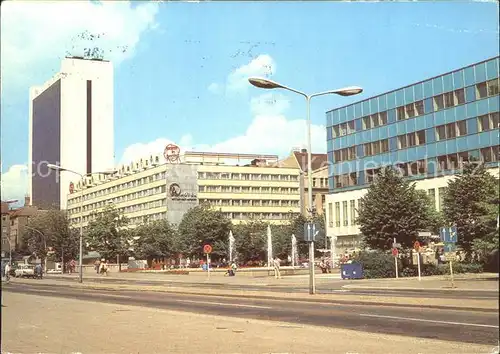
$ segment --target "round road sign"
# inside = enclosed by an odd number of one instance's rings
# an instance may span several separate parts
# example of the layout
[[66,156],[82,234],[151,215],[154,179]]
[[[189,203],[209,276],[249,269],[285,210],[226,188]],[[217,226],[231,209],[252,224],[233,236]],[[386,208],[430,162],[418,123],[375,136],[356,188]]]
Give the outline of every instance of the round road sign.
[[208,254],[212,252],[212,246],[208,244],[204,245],[203,249],[204,253]]
[[392,255],[396,257],[397,255],[398,257],[398,249],[397,248],[393,248],[392,251]]
[[419,241],[415,241],[414,245],[414,249],[418,251],[420,249],[420,245]]

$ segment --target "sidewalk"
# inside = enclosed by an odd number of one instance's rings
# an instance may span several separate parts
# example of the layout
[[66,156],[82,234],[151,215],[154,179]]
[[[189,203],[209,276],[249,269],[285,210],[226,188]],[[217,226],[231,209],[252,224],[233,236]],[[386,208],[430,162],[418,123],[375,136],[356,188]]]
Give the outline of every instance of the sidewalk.
[[[255,286],[267,286],[272,284],[293,285],[307,285],[309,280],[309,275],[297,275],[283,276],[281,279],[277,280],[272,276],[257,277],[243,276],[237,276],[231,277],[220,275],[210,275],[210,277],[205,273],[198,272],[187,275],[175,275],[164,273],[130,273],[125,272],[121,273],[111,273],[107,276],[92,274],[84,274],[83,278],[88,280],[105,282],[106,280],[136,282],[154,282],[163,283],[167,282],[172,283],[193,283],[216,284],[250,285]],[[333,280],[340,280],[340,272],[327,274],[316,274],[315,278],[319,284],[327,283]],[[49,274],[44,277],[51,279],[71,279],[78,280],[78,274]]]
[[450,276],[434,276],[422,277],[419,282],[418,277],[391,279],[369,279],[358,281],[352,281],[348,284],[341,287],[344,289],[353,290],[372,290],[425,291],[475,291],[479,293],[484,292],[499,292],[499,283],[498,274],[490,273],[484,273],[482,274],[462,274],[454,277],[453,289]]
[[376,354],[397,353],[492,353],[493,346],[489,346],[382,334],[288,323],[205,315],[121,305],[88,302],[69,299],[57,299],[4,292],[2,302],[2,321],[10,325],[2,327],[2,353],[136,353],[140,354],[167,353],[249,353],[309,353],[313,354],[332,353],[372,353]]

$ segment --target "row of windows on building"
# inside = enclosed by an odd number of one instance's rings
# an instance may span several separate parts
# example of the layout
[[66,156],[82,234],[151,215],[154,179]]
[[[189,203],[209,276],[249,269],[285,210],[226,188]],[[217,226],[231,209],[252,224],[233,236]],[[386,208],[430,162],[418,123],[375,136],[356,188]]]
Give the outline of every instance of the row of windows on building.
[[[199,186],[199,192],[228,193],[268,194],[299,194],[299,188],[270,187],[259,187],[237,186]],[[86,205],[84,205],[83,210],[88,211],[103,207],[110,203],[117,204],[150,196],[166,193],[166,185],[155,187],[127,194],[128,195],[119,196],[102,201],[100,201]],[[74,211],[80,209],[79,202],[79,198],[74,198],[68,205],[74,206],[77,208],[68,208],[70,214],[78,213],[80,211]]]
[[222,213],[229,219],[234,220],[288,220],[290,217],[290,212],[282,213],[263,213],[241,212],[242,213],[235,212]]
[[[328,203],[328,226],[331,227],[352,226],[357,225],[358,212],[360,205],[360,199],[356,200],[352,200],[332,203]],[[438,198],[436,202],[436,188],[433,188],[426,190],[433,207],[438,210],[442,210],[443,203],[446,187],[438,187]]]
[[200,203],[208,203],[214,206],[221,206],[228,207],[226,206],[235,207],[288,207],[295,208],[299,207],[299,200],[271,200],[249,199],[240,200],[230,199],[200,199]]
[[[460,121],[446,124],[435,127],[435,133],[436,141],[440,141],[464,136],[468,134],[467,123],[468,119]],[[403,149],[426,144],[426,129],[414,132],[397,136],[397,149]],[[499,128],[500,122],[500,112],[494,112],[471,119],[477,119],[478,125],[478,131],[483,132]],[[364,156],[371,156],[388,152],[389,150],[389,139],[384,139],[377,141],[363,144],[363,150]],[[334,162],[340,162],[354,160],[357,158],[356,146],[352,146],[334,151]]]
[[[161,186],[145,189],[140,191],[134,192],[121,196],[110,198],[106,200],[97,202],[90,204],[84,206],[84,211],[102,207],[110,203],[116,204],[146,197],[154,195],[166,193],[166,185],[161,185]],[[79,206],[80,198],[81,197],[77,197],[68,201],[68,206],[73,205]],[[85,198],[84,194],[84,200],[88,200],[92,198]]]
[[[498,145],[475,150],[438,156],[435,161],[436,167],[435,172],[440,173],[451,170],[460,170],[466,162],[481,161],[487,163],[496,162],[500,161],[499,147]],[[350,173],[334,176],[334,188],[341,188],[366,184],[372,183],[381,168],[367,169],[365,171],[365,181],[359,180],[357,171]],[[428,171],[428,166],[431,161],[421,160],[396,164],[395,167],[399,172],[403,176],[409,177],[421,175],[425,175]]]
[[[130,181],[122,183],[106,188],[101,189],[93,192],[88,193],[84,193],[83,199],[88,201],[97,197],[108,195],[120,191],[140,186],[154,182],[160,180],[165,180],[166,172],[161,172],[153,175],[148,176],[140,178]],[[68,205],[80,202],[80,196],[68,199]]]
[[214,193],[237,193],[260,194],[299,194],[299,188],[275,187],[260,187],[238,186],[199,186],[198,189],[199,192]]
[[[360,118],[361,122],[360,126],[356,127],[355,120],[335,125],[332,128],[332,136],[336,137],[348,135],[354,133],[358,130],[367,130],[388,124],[389,121],[403,120],[420,116],[426,114],[461,105],[472,101],[494,96],[499,94],[499,79],[495,79],[486,82],[437,95],[431,98],[421,100],[402,106],[400,106],[392,110],[381,112]],[[395,115],[392,119],[388,119],[388,115]]]
[[[299,207],[299,200],[270,200],[252,199],[248,200],[246,199],[242,200],[234,199],[204,199],[199,202],[205,202],[215,206],[247,207],[286,207],[295,208]],[[117,208],[117,210],[126,214],[162,207],[166,207],[167,203],[167,199],[166,198],[158,200],[140,203],[124,207]],[[89,211],[93,211],[104,206],[106,202],[100,202],[84,206],[84,212]],[[68,211],[69,215],[79,214],[80,210],[79,206]]]
[[207,179],[212,180],[216,179],[235,180],[241,180],[264,181],[290,181],[294,182],[298,181],[299,176],[294,174],[295,175],[283,174],[275,174],[253,173],[245,173],[223,172],[198,172],[198,179]]
[[[162,207],[166,207],[166,198],[155,200],[156,201],[143,202],[131,205],[124,207],[118,207],[117,210],[124,213],[130,213],[152,209]],[[111,204],[111,201],[107,201],[105,202],[100,202],[87,205],[83,207],[84,212],[91,212],[99,209],[103,207],[107,204]],[[68,210],[68,214],[72,215],[80,213],[81,207],[76,207]]]
[[[264,181],[287,181],[298,182],[298,175],[280,175],[256,173],[257,174],[243,173],[222,173],[198,172],[198,179],[224,179],[241,180]],[[88,200],[107,195],[123,190],[140,186],[160,180],[165,180],[167,172],[160,172],[153,175],[144,177],[131,181],[121,183],[111,187],[105,188],[89,193],[84,193],[84,200]],[[80,196],[68,199],[68,205],[80,202]],[[325,184],[327,187],[327,182],[323,181]]]
[[[357,213],[359,206],[359,200],[352,200],[346,201],[332,203],[328,203],[328,215],[329,227],[340,227],[341,225],[346,226],[352,225],[356,225]],[[342,215],[341,212],[341,204],[342,206]],[[335,206],[335,213],[334,210],[334,204]]]

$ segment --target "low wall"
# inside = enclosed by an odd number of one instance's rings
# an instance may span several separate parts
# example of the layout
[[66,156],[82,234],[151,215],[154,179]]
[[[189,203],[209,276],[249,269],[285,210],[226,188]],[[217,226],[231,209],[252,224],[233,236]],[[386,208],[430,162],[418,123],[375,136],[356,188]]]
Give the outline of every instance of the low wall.
[[[184,269],[160,270],[154,270],[148,269],[138,270],[134,270],[134,273],[149,273],[168,274],[199,275],[206,274],[206,271],[200,268],[182,268]],[[273,269],[265,268],[240,268],[236,271],[238,276],[261,277],[274,276],[274,272]],[[282,276],[299,275],[304,275],[309,274],[309,270],[306,268],[301,268],[283,267],[279,269]],[[227,268],[212,268],[210,271],[212,276],[223,276],[227,273]]]

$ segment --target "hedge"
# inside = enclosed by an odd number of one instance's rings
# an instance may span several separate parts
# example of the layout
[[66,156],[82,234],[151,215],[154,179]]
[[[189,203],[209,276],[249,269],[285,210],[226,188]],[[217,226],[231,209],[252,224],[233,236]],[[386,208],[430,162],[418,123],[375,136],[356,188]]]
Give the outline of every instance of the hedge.
[[[394,257],[381,251],[373,251],[371,252],[362,252],[355,256],[353,261],[357,263],[361,263],[363,268],[364,278],[370,279],[373,278],[395,278],[395,268]],[[442,275],[450,275],[449,264],[441,264],[437,265],[433,264],[423,264],[421,267],[421,276]],[[473,264],[453,262],[453,270],[454,274],[471,273],[479,273],[483,272],[483,264]],[[398,258],[398,267],[401,277],[413,277],[418,276],[418,269],[417,265],[408,265],[403,267],[401,262]]]

